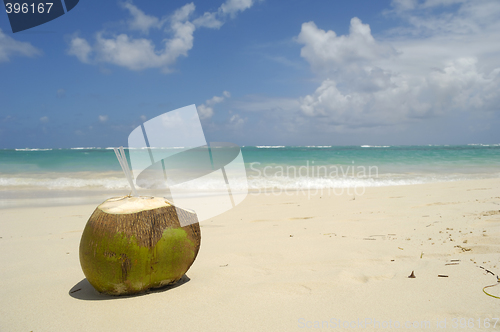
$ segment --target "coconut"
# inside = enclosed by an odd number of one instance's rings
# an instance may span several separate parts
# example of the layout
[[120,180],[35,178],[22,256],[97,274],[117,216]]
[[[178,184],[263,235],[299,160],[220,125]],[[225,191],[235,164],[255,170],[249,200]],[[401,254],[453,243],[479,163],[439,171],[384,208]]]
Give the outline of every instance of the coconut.
[[196,214],[192,211],[175,206],[164,198],[156,197],[141,197],[126,196],[108,199],[96,208],[87,223],[82,235],[80,246],[80,261],[82,269],[89,283],[99,292],[116,295],[133,294],[175,283],[185,274],[194,261],[199,250],[201,239],[200,228]]

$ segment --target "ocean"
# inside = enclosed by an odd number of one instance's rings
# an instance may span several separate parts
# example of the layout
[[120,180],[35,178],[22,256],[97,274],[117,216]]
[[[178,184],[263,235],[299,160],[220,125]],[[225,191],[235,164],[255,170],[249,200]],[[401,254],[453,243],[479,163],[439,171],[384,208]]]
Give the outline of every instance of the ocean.
[[[406,185],[434,182],[495,178],[500,177],[500,144],[486,145],[476,144],[455,146],[259,146],[245,146],[241,148],[247,174],[246,178],[242,177],[232,184],[243,188],[248,182],[249,189],[276,188],[298,189],[337,188]],[[112,148],[75,148],[71,149],[30,149],[0,150],[0,191],[2,198],[7,198],[18,193],[39,192],[39,190],[59,191],[100,190],[126,191],[130,189]],[[205,185],[209,188],[213,183],[198,183],[201,191]]]

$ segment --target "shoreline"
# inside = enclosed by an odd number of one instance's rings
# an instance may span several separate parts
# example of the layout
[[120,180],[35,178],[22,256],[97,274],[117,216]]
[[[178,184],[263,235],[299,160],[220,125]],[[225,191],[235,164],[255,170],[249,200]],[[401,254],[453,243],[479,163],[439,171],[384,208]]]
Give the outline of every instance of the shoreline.
[[[98,204],[110,197],[125,196],[131,193],[131,189],[113,189],[91,188],[66,189],[34,187],[24,187],[13,189],[6,187],[0,188],[0,210],[5,209],[34,206],[50,206],[50,207],[93,204]],[[257,196],[262,195],[268,197],[272,196],[274,197],[283,195],[289,197],[298,195],[310,197],[319,195],[322,196],[342,196],[346,194],[349,196],[363,196],[367,190],[371,190],[375,188],[400,188],[424,186],[430,185],[451,184],[465,184],[475,182],[489,183],[498,181],[500,183],[500,178],[494,177],[490,178],[457,180],[448,180],[410,184],[403,184],[372,186],[361,186],[326,188],[288,188],[274,187],[270,186],[265,188],[249,188],[248,192],[248,196]],[[140,189],[139,195],[150,196],[164,196],[163,190],[152,190]],[[217,191],[212,191],[209,195],[217,195]]]

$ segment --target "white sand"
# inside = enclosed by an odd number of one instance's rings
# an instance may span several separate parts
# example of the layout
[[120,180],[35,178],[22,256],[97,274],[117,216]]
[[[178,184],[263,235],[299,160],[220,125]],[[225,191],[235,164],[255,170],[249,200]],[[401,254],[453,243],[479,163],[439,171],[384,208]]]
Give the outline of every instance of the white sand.
[[[431,325],[425,331],[443,331],[435,325],[446,320],[447,330],[453,330],[453,318],[473,318],[474,327],[460,330],[484,330],[484,319],[500,318],[500,300],[484,295],[483,286],[496,284],[496,274],[500,272],[500,180],[480,180],[396,187],[368,188],[363,196],[314,194],[251,195],[236,208],[202,224],[202,243],[199,255],[187,275],[191,279],[175,288],[132,297],[112,297],[99,294],[85,281],[79,264],[78,251],[81,234],[88,218],[97,205],[0,209],[0,331],[264,331],[335,330],[333,323],[370,319],[402,324],[428,321]],[[313,329],[315,321],[331,324],[321,329]],[[500,286],[487,289],[490,293],[500,296]],[[380,330],[369,324],[363,330]],[[417,278],[408,278],[413,269]]]

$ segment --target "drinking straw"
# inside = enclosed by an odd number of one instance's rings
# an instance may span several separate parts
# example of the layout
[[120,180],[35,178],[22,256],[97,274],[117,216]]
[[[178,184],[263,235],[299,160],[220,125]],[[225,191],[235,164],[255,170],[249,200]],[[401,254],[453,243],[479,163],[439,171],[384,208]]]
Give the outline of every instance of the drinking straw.
[[119,149],[117,148],[113,148],[114,151],[117,158],[126,177],[132,190],[132,196],[138,196],[138,194],[134,185],[132,177],[126,156],[122,145]]

